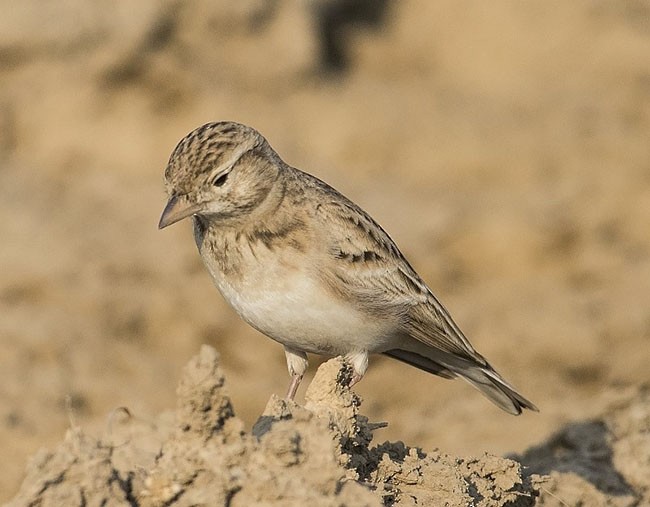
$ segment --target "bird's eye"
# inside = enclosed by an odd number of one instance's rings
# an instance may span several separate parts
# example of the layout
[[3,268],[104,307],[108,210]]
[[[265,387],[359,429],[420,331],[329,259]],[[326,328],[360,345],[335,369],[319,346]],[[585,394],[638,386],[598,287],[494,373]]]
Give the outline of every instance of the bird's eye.
[[225,173],[218,177],[213,183],[214,186],[219,187],[223,186],[225,183],[227,179],[229,173]]

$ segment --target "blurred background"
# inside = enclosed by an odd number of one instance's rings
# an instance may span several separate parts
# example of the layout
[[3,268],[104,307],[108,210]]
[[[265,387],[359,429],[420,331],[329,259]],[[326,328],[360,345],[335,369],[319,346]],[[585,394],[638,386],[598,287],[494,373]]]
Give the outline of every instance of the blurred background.
[[507,1],[239,0],[41,1],[0,2],[0,450],[0,501],[16,492],[29,454],[60,441],[72,417],[87,431],[101,436],[113,409],[124,405],[137,417],[152,421],[175,404],[175,387],[182,367],[206,342],[220,350],[236,411],[251,426],[272,393],[284,394],[288,381],[282,348],[241,322],[213,287],[196,251],[188,222],[158,232],[157,222],[165,202],[161,176],[172,148],[188,131],[210,120],[235,120],[258,128],[288,163],[319,176],[364,207],[387,229],[478,348],[502,374],[542,409],[516,418],[500,411],[465,383],[447,381],[377,356],[358,390],[370,419],[390,422],[376,437],[464,455],[523,451],[569,421],[586,419],[606,406],[621,388],[649,380],[650,324],[650,4],[643,0]]

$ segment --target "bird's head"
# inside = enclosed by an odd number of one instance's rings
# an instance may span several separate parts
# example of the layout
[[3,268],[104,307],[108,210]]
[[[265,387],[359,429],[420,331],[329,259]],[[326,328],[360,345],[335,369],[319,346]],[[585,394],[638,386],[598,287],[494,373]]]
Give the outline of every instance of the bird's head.
[[197,215],[222,223],[227,223],[249,215],[263,203],[274,186],[283,163],[261,134],[254,129],[235,122],[216,122],[204,125],[191,132],[180,141],[172,153],[165,171],[165,184],[169,199],[158,224],[161,229],[190,216]]

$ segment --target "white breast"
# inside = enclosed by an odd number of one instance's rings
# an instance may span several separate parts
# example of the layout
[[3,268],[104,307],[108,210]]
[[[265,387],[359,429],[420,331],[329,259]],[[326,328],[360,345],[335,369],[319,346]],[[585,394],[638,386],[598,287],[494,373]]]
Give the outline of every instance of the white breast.
[[380,321],[360,311],[328,291],[313,273],[303,257],[296,258],[297,253],[289,252],[293,257],[282,257],[279,252],[257,251],[256,256],[250,255],[245,257],[243,277],[233,279],[226,277],[213,265],[206,263],[216,285],[224,297],[244,320],[256,329],[284,345],[308,352],[329,355],[341,355],[357,351],[379,352],[389,349],[394,330],[384,321]]

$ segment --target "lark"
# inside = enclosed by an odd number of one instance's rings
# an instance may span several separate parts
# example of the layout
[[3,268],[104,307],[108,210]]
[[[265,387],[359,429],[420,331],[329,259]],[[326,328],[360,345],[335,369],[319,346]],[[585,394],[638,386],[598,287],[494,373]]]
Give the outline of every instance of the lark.
[[286,398],[293,399],[308,365],[307,353],[343,357],[353,367],[352,385],[365,375],[370,354],[383,354],[444,378],[462,377],[505,411],[517,415],[524,409],[538,409],[506,382],[471,344],[449,314],[382,227],[364,210],[320,179],[286,164],[258,131],[242,124],[231,122],[213,122],[195,129],[179,142],[170,157],[164,176],[169,199],[158,224],[161,229],[191,216],[196,245],[216,287],[244,321],[283,346],[291,379]]

